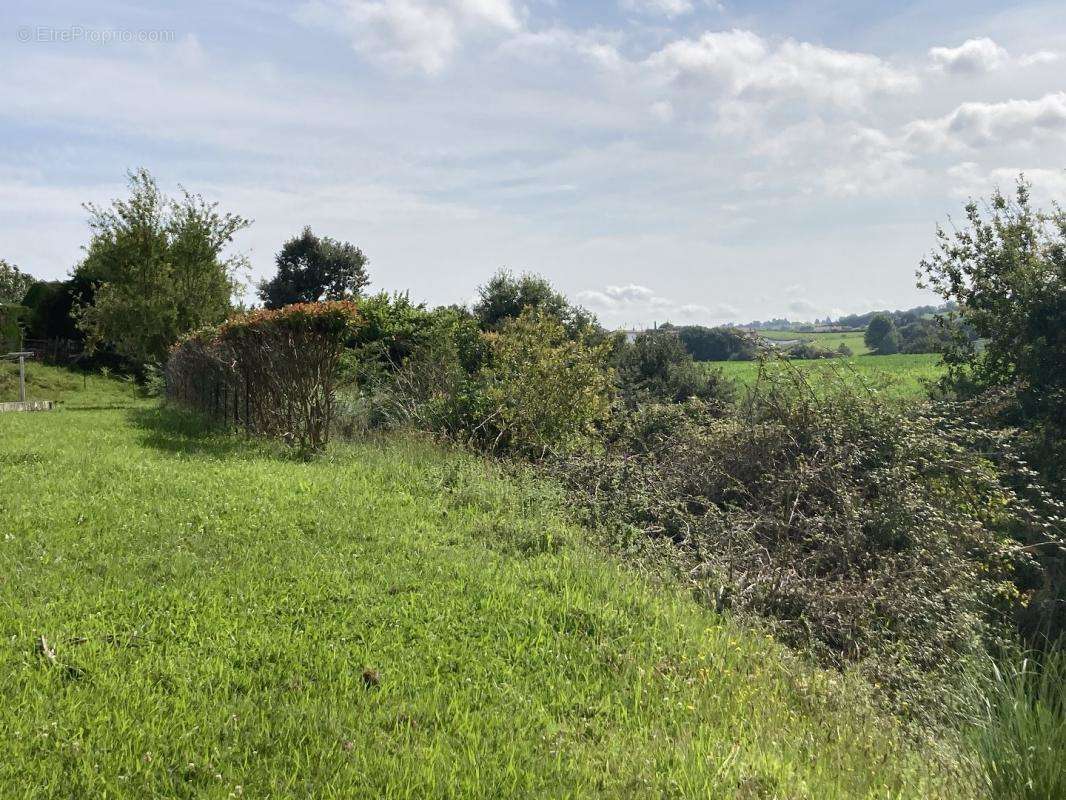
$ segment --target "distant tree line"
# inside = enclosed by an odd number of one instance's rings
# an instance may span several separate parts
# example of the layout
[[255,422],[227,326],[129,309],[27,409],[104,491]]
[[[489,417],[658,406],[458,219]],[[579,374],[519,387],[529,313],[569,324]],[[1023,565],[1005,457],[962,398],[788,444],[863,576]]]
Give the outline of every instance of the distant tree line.
[[757,353],[757,346],[751,335],[731,327],[708,327],[696,325],[674,326],[668,324],[660,327],[666,330],[675,330],[686,351],[697,361],[753,360]]

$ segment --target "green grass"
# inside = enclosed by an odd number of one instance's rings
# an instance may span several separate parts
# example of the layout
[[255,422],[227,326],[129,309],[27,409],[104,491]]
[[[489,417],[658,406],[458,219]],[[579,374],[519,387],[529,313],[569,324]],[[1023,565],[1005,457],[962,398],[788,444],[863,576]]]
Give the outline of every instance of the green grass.
[[[71,408],[93,408],[130,405],[134,401],[129,384],[96,374],[82,373],[43,364],[30,360],[26,364],[26,400],[50,400]],[[3,359],[0,363],[0,402],[18,401],[19,369],[17,362]]]
[[870,352],[864,341],[865,332],[828,332],[822,333],[776,330],[760,330],[755,333],[762,338],[777,341],[786,341],[799,340],[811,342],[824,349],[832,351],[836,351],[841,344],[846,344],[856,356]]
[[[841,378],[859,381],[889,398],[906,399],[918,398],[925,395],[927,382],[934,381],[945,373],[940,354],[898,354],[883,356],[867,355],[825,360],[790,360],[784,368],[793,367],[798,370],[814,385]],[[730,361],[726,362],[702,362],[708,368],[721,368],[725,376],[733,380],[742,388],[752,386],[759,375],[759,361]]]
[[984,698],[983,710],[967,729],[969,742],[983,764],[991,796],[1008,800],[1040,800],[1066,797],[1066,651],[1055,650],[1043,655],[1039,663],[1029,660],[1011,664],[991,665],[987,675],[975,676],[976,694]]
[[[323,459],[302,464],[269,445],[205,432],[193,420],[138,403],[119,385],[131,408],[0,415],[0,796],[7,798],[86,797],[466,797],[957,798],[968,792],[901,741],[897,726],[873,713],[862,689],[847,678],[811,669],[763,636],[703,609],[681,593],[659,587],[585,545],[582,534],[561,520],[558,497],[536,481],[507,478],[475,458],[406,439],[334,446]],[[378,670],[378,685],[366,684],[364,669]]]

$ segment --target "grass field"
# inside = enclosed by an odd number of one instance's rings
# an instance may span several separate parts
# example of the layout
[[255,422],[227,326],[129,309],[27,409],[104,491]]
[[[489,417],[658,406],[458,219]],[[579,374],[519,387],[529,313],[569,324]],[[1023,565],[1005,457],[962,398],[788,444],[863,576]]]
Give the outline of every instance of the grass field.
[[[790,360],[779,366],[774,362],[773,369],[796,368],[815,386],[840,379],[861,381],[864,385],[889,397],[907,400],[925,395],[927,382],[934,381],[944,373],[940,354],[899,354],[885,356],[868,355],[826,360]],[[721,368],[725,376],[733,380],[742,388],[752,386],[759,374],[759,361],[729,361],[725,362],[701,362],[709,368]]]
[[[72,371],[53,367],[30,360],[26,364],[26,400],[51,400],[70,408],[93,408],[128,405],[132,398],[131,385],[99,375]],[[19,369],[17,362],[3,359],[0,363],[0,402],[18,401]]]
[[774,330],[760,330],[755,333],[763,338],[775,341],[791,341],[798,340],[811,342],[824,349],[832,351],[836,351],[841,344],[846,344],[856,356],[870,352],[864,341],[864,332],[846,332],[806,333],[794,331]]
[[[737,798],[966,797],[967,791],[900,742],[893,725],[874,714],[851,680],[810,669],[762,636],[699,607],[686,597],[648,582],[585,545],[582,533],[563,522],[553,493],[536,483],[505,477],[483,461],[408,439],[335,446],[318,462],[298,463],[271,446],[206,432],[189,418],[160,410],[116,385],[79,399],[72,389],[56,413],[0,414],[0,792],[3,798],[88,797],[692,797]],[[90,408],[124,393],[124,408]]]

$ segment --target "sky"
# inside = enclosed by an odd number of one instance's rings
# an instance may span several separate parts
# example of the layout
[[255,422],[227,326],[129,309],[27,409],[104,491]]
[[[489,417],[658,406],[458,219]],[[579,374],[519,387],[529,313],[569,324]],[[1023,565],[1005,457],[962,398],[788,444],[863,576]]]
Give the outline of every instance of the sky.
[[539,273],[610,326],[643,326],[658,322],[717,324],[787,316],[797,321],[933,301],[915,286],[915,269],[934,245],[935,226],[959,217],[967,199],[1009,187],[1023,170],[1039,204],[1066,200],[1066,10],[1062,2],[759,0],[375,0],[62,2],[7,0],[0,11],[0,256],[41,279],[63,279],[77,264],[89,234],[84,205],[121,197],[127,170],[146,166],[168,193],[183,187],[255,221],[233,244],[251,263],[250,283],[272,274],[276,250],[304,227],[360,246],[369,258],[373,290],[409,291],[412,299],[433,304],[466,302],[499,267]]

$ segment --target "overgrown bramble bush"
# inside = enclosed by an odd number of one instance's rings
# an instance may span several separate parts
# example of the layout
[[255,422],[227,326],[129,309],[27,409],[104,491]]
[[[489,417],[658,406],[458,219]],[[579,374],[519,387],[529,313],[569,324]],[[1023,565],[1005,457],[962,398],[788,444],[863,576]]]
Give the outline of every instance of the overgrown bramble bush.
[[319,450],[327,443],[333,415],[335,374],[346,342],[361,321],[356,306],[348,301],[296,304],[277,310],[258,310],[235,315],[217,328],[204,329],[185,338],[173,348],[167,367],[168,397],[173,401],[226,422],[232,422],[260,434],[279,438],[307,453]]
[[681,405],[642,407],[617,425],[603,452],[574,454],[557,464],[558,471],[595,523],[671,541],[694,587],[715,606],[764,616],[786,643],[814,651],[824,662],[840,666],[858,662],[897,702],[936,708],[939,688],[961,659],[983,653],[987,644],[1007,632],[1010,614],[1024,599],[1012,579],[1034,569],[1036,564],[1017,536],[1037,527],[1036,512],[1001,480],[998,470],[974,448],[979,433],[949,410],[923,406],[906,412],[844,386],[818,397],[795,370],[765,371],[755,390],[736,412],[723,413],[697,401]]

